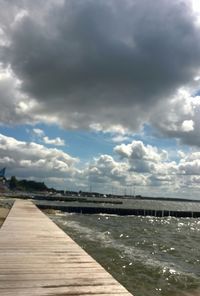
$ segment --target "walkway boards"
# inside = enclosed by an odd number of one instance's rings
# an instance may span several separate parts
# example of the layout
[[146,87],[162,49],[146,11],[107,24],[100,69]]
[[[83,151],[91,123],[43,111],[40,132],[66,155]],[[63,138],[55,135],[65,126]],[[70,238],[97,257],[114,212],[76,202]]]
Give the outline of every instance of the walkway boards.
[[30,201],[16,201],[9,214],[0,231],[0,296],[30,296],[34,295],[63,296],[83,296],[89,296],[93,295],[98,296],[112,296],[117,295],[128,296],[132,295],[123,287],[92,258],[35,206]]

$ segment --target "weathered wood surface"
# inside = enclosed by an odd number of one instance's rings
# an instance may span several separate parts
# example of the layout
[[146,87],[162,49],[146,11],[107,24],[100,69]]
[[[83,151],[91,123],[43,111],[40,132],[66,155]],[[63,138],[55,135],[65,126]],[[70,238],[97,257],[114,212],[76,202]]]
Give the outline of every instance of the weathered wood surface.
[[102,295],[105,296],[128,296],[132,295],[122,286],[92,258],[33,204],[28,201],[16,201],[0,231],[0,296],[27,296],[38,295],[65,296],[80,295],[89,296],[93,295],[98,296]]

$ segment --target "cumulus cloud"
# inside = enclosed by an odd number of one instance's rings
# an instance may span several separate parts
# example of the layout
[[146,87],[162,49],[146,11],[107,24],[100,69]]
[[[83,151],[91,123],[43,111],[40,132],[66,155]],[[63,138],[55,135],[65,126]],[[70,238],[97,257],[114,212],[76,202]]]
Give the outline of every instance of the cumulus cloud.
[[180,183],[179,176],[178,163],[168,160],[167,152],[164,150],[160,150],[155,147],[149,145],[145,145],[140,141],[134,141],[129,144],[122,144],[115,147],[115,151],[117,158],[109,155],[102,155],[92,161],[88,167],[84,172],[88,179],[88,182],[96,186],[98,184],[103,187],[107,185],[113,188],[119,188],[122,186],[127,187],[130,192],[134,185],[141,189],[140,191],[147,194],[149,186],[152,188],[154,187],[161,191],[164,188],[172,191]]
[[182,131],[185,132],[189,132],[194,130],[194,124],[193,120],[184,120],[182,124]]
[[[65,128],[78,129],[89,129],[110,134],[112,141],[118,143],[127,142],[132,134],[146,123],[156,128],[156,136],[172,137],[179,139],[179,143],[196,146],[200,146],[200,99],[199,95],[200,59],[200,12],[198,0],[162,0],[158,1],[148,0],[101,0],[55,0],[43,1],[17,0],[15,1],[0,1],[0,124],[33,124],[41,123],[56,124]],[[33,132],[40,144],[21,142],[11,138],[1,137],[0,163],[16,169],[20,176],[26,169],[29,175],[46,174],[51,178],[50,173],[55,165],[56,175],[53,181],[57,182],[66,170],[71,178],[71,172],[76,171],[76,179],[85,186],[85,179],[90,178],[96,182],[115,182],[119,185],[134,182],[158,187],[162,184],[175,184],[182,176],[186,176],[188,183],[193,181],[198,187],[199,155],[192,153],[188,154],[182,151],[177,154],[177,162],[171,161],[166,151],[137,141],[127,144],[122,144],[115,147],[115,156],[102,155],[97,158],[85,169],[78,171],[73,164],[68,167],[71,157],[60,150],[47,148],[44,144],[62,146],[66,143],[60,137],[52,138],[40,129],[34,127]]]
[[[193,162],[200,158],[197,152],[184,153],[181,151],[177,151],[177,161],[171,161],[167,156],[165,151],[160,150],[153,146],[145,145],[141,142],[136,141],[126,145],[117,145],[115,151],[117,157],[106,155],[102,155],[94,159],[87,168],[82,171],[79,175],[79,179],[82,183],[90,185],[93,190],[98,189],[98,191],[109,192],[113,192],[123,194],[134,194],[135,189],[137,194],[163,196],[193,197],[198,196],[199,184],[200,167],[195,167]],[[153,165],[154,166],[154,170],[141,170],[141,168],[148,168]],[[149,150],[151,156],[147,156]],[[82,182],[87,179],[88,183]]]
[[[165,194],[172,195],[174,190],[178,188],[180,189],[180,178],[179,174],[178,163],[174,161],[171,161],[169,156],[166,150],[160,149],[154,146],[149,145],[145,145],[142,141],[134,141],[129,144],[122,144],[115,147],[115,151],[121,160],[125,161],[128,165],[128,172],[130,181],[140,187],[141,192],[145,192],[145,194],[149,194],[148,192],[148,188],[151,188],[151,193],[156,187],[156,192],[153,193],[157,195],[159,194],[163,195],[162,190],[164,190]],[[143,183],[139,183],[132,180],[136,177],[142,177]],[[131,182],[127,182],[128,185]]]
[[164,160],[165,161],[166,161],[168,156],[166,151],[164,150],[160,150],[160,152],[157,148],[150,145],[145,146],[142,141],[133,141],[132,143],[125,145],[127,144],[122,144],[115,147],[115,151],[122,159],[126,159],[128,160],[130,164],[131,170],[142,173],[146,173],[155,172]]
[[127,170],[128,172],[128,167],[126,163],[120,162],[116,162],[111,155],[101,155],[98,159],[97,157],[91,165],[90,163],[88,174],[89,172],[90,181],[100,183],[108,183],[109,179],[111,181],[119,181],[123,183],[126,178]]
[[8,66],[5,69],[0,61],[0,105],[1,103],[0,110],[0,124],[6,123],[12,125],[16,123],[24,123],[33,122],[33,118],[28,114],[27,110],[31,109],[34,105],[34,100],[30,100],[26,95],[21,93],[20,88],[21,83],[20,81],[13,72],[10,66]]
[[[96,126],[104,130],[112,129],[116,124],[134,131],[150,119],[157,105],[161,102],[167,103],[178,89],[184,85],[189,85],[198,74],[200,65],[200,42],[199,35],[200,29],[197,25],[195,15],[190,6],[188,1],[181,0],[172,1],[162,0],[158,2],[142,0],[130,1],[107,0],[99,1],[90,0],[78,1],[28,1],[18,0],[14,2],[4,1],[0,3],[1,18],[0,25],[1,31],[4,41],[0,46],[0,58],[5,68],[9,65],[17,79],[21,81],[19,88],[20,94],[30,99],[26,100],[15,95],[7,101],[9,105],[7,116],[0,113],[1,121],[7,123],[12,120],[18,122],[25,121],[57,123],[67,128],[87,128]],[[190,117],[187,123],[183,123],[182,131],[189,133],[193,131]],[[2,99],[5,91],[3,89],[0,94]],[[14,101],[15,109],[12,103],[14,97]]]
[[[200,152],[183,153],[181,150],[176,153],[178,157],[176,162],[169,159],[165,150],[160,150],[155,147],[149,145],[145,145],[140,141],[134,141],[126,146],[125,144],[117,145],[115,149],[116,157],[107,154],[101,155],[95,158],[81,169],[77,166],[79,160],[60,150],[46,147],[42,145],[31,142],[20,141],[0,134],[0,167],[7,167],[9,175],[15,175],[20,178],[36,179],[45,181],[50,186],[54,186],[58,188],[72,188],[76,190],[88,190],[90,184],[92,186],[92,190],[96,190],[102,192],[111,192],[111,187],[119,193],[122,188],[127,188],[128,192],[133,190],[133,186],[137,186],[137,192],[141,194],[145,194],[149,195],[149,188],[155,191],[157,195],[170,195],[174,196],[175,192],[181,194],[183,189],[192,188],[198,189],[200,186]],[[124,194],[124,190],[120,193]]]
[[42,145],[31,142],[27,142],[19,141],[11,137],[3,136],[5,135],[0,134],[0,165],[8,168],[9,174],[12,174],[22,178],[29,178],[33,177],[38,178],[48,178],[52,177],[63,178],[72,177],[77,171],[75,166],[79,160],[76,158],[74,158],[62,151],[54,148],[48,148]]
[[193,152],[189,154],[184,156],[184,158],[182,158],[179,164],[179,170],[180,174],[187,175],[191,175],[195,176],[196,175],[200,175],[200,152]]
[[133,143],[117,145],[114,150],[119,159],[114,158],[109,155],[102,155],[95,159],[84,172],[88,177],[90,182],[98,184],[108,184],[114,186],[131,186],[135,185],[139,187],[141,191],[148,193],[148,188],[156,187],[159,194],[163,195],[163,189],[172,195],[177,194],[183,194],[182,189],[187,190],[187,187],[193,188],[197,188],[200,184],[199,178],[200,174],[200,152],[188,152],[176,151],[177,161],[170,160],[168,153],[164,150],[150,145],[146,145],[140,141],[133,141]]
[[65,145],[65,141],[59,137],[57,137],[54,139],[48,139],[50,138],[46,136],[42,138],[44,139],[43,140],[45,144],[48,144],[58,146],[63,146]]
[[155,108],[153,115],[152,113],[151,121],[154,125],[159,130],[162,135],[179,139],[181,143],[196,146],[200,146],[200,128],[199,130],[200,122],[200,96],[196,95],[192,96],[189,90],[184,89],[180,89],[173,97],[168,105],[163,104]]
[[47,136],[46,136],[44,131],[38,128],[34,128],[32,131],[33,135],[39,138],[39,140],[43,142],[44,144],[58,146],[65,146],[65,141],[59,137],[57,137],[53,139],[51,139]]

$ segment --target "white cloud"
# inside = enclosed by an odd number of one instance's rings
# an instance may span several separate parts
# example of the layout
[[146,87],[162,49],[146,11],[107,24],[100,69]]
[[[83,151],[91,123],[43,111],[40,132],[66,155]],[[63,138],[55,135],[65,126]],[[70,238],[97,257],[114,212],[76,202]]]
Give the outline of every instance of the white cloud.
[[46,136],[44,137],[43,138],[43,142],[46,144],[58,146],[63,146],[65,145],[65,141],[59,137],[57,137],[54,139],[48,139],[50,138]]
[[178,167],[179,169],[180,174],[189,175],[200,175],[200,152],[193,152],[188,154],[183,158],[181,159]]
[[180,164],[179,168],[181,173],[182,173],[186,175],[200,175],[200,159],[198,159],[188,162],[184,162]]
[[123,126],[119,124],[111,125],[105,125],[102,123],[103,124],[98,123],[94,123],[89,125],[90,129],[98,132],[109,133],[117,135],[125,136],[125,135],[129,134],[129,129],[128,129]]
[[129,137],[127,136],[120,135],[116,135],[112,137],[112,141],[117,143],[118,142],[123,142],[129,140]]
[[32,131],[32,134],[37,137],[39,138],[39,140],[45,144],[49,145],[60,146],[65,146],[65,141],[59,137],[57,137],[53,139],[51,139],[47,136],[46,136],[44,131],[38,128],[34,128]]
[[128,172],[128,167],[126,163],[120,162],[116,162],[111,155],[101,155],[100,157],[95,159],[93,164],[90,164],[89,171],[90,180],[94,182],[107,183],[109,182],[107,181],[118,181],[123,183],[123,182],[126,178],[127,170]]
[[85,165],[82,169],[78,168],[78,159],[72,157],[66,153],[60,150],[46,147],[32,142],[19,141],[11,137],[6,137],[0,133],[0,167],[6,167],[9,175],[15,175],[19,178],[25,178],[45,181],[50,186],[54,186],[58,188],[72,188],[76,190],[88,190],[89,184],[92,184],[92,190],[96,190],[102,192],[111,191],[111,187],[119,192],[124,193],[125,188],[130,191],[136,186],[138,194],[148,195],[153,194],[164,196],[169,195],[174,196],[183,194],[184,189],[186,195],[190,193],[189,188],[196,190],[200,187],[200,183],[199,179],[200,173],[200,152],[183,153],[176,152],[180,159],[175,162],[168,159],[167,154],[165,150],[160,150],[155,147],[136,141],[126,145],[124,144],[116,146],[115,152],[120,159],[116,159],[110,155],[101,155]]
[[130,189],[134,185],[138,186],[142,192],[147,194],[149,186],[152,187],[156,187],[162,191],[163,186],[171,190],[177,186],[178,178],[178,170],[177,163],[168,160],[168,156],[166,150],[160,150],[155,147],[148,145],[145,146],[141,141],[134,141],[128,145],[123,144],[116,146],[114,150],[121,158],[117,161],[112,156],[106,155],[101,155],[92,162],[88,168],[87,174],[89,177],[89,181],[96,184],[106,184],[115,187],[126,186]]
[[185,158],[186,155],[183,151],[179,150],[177,154],[179,158]]
[[200,122],[200,97],[191,95],[192,90],[188,90],[180,89],[175,96],[172,97],[170,103],[165,105],[161,104],[158,108],[155,108],[154,112],[151,119],[152,124],[161,132],[163,136],[172,137],[179,139],[181,143],[188,144],[186,145],[200,146],[200,128],[199,130]]
[[44,131],[38,128],[34,128],[33,130],[33,134],[34,134],[39,137],[41,137],[45,135]]
[[147,145],[145,146],[142,141],[134,141],[131,143],[126,145],[124,144],[119,145],[115,147],[115,152],[117,152],[122,158],[126,158],[134,160],[135,159],[142,159],[156,163],[163,160],[166,160],[168,156],[166,151],[164,150],[158,150],[157,148],[150,145]]
[[17,24],[15,23],[17,23],[23,20],[24,17],[28,16],[28,14],[29,14],[27,10],[23,9],[18,12],[17,13],[15,16],[13,24],[12,23],[13,26]]
[[189,132],[194,130],[194,124],[193,120],[184,120],[182,124],[182,131],[185,132]]
[[192,9],[193,9],[194,13],[196,17],[196,21],[197,25],[200,25],[200,5],[198,0],[190,0]]
[[21,82],[16,76],[12,70],[10,66],[4,67],[0,62],[0,101],[1,105],[0,110],[0,124],[10,124],[12,125],[17,123],[20,124],[34,122],[34,116],[30,110],[35,106],[36,102],[20,91]]
[[78,159],[72,157],[66,153],[60,150],[46,147],[32,142],[19,141],[11,137],[3,136],[5,135],[0,134],[0,163],[8,168],[9,174],[13,174],[19,177],[25,178],[29,178],[34,177],[43,179],[44,178],[54,177],[63,178],[68,178],[68,176],[72,177],[77,171],[76,166]]

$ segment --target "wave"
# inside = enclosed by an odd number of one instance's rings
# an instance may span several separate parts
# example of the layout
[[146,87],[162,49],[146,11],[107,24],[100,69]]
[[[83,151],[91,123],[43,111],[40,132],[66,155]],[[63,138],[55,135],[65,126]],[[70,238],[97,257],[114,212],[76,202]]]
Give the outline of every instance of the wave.
[[[152,255],[150,251],[141,249],[134,246],[128,246],[123,242],[116,239],[111,235],[110,231],[100,231],[97,227],[91,226],[93,227],[88,227],[84,225],[77,221],[67,219],[67,216],[73,216],[70,214],[66,214],[61,217],[57,217],[57,222],[65,227],[73,229],[73,231],[77,233],[79,238],[80,234],[85,240],[93,242],[98,242],[102,247],[107,248],[113,248],[113,250],[117,250],[121,255],[121,259],[126,258],[128,264],[135,262],[151,267],[155,268],[159,268],[162,273],[170,274],[172,275],[176,274],[193,277],[193,278],[197,278],[194,273],[186,272],[183,270],[181,266],[173,261],[161,261],[157,259]],[[128,237],[122,233],[118,238]],[[97,216],[109,217],[107,215],[101,214]]]

